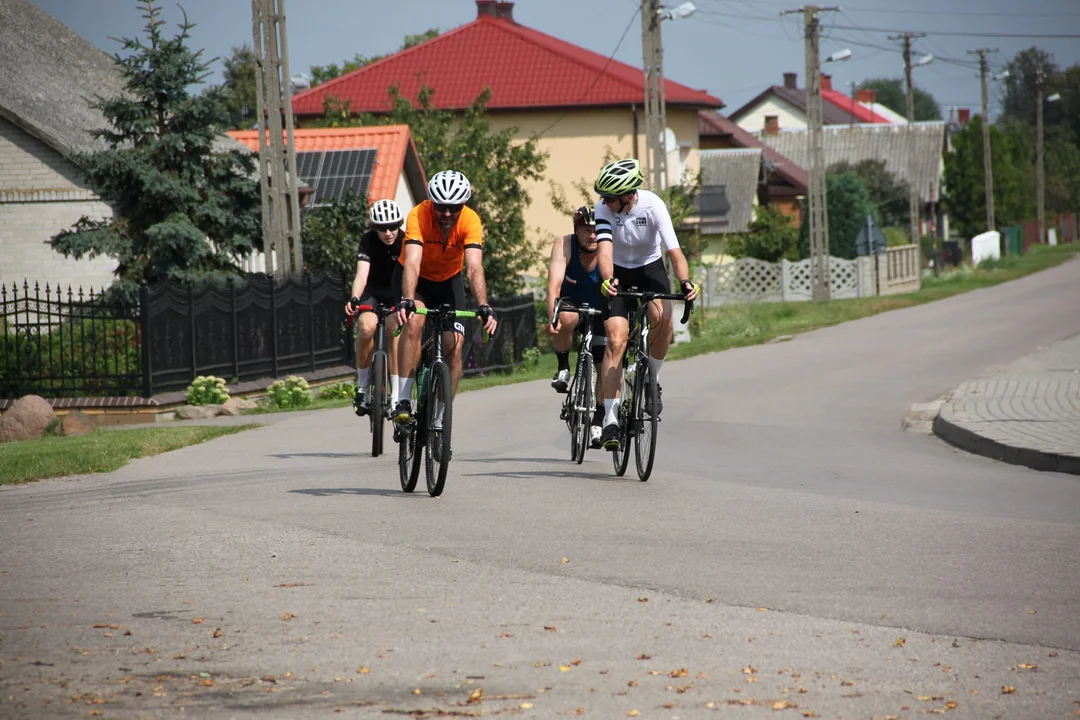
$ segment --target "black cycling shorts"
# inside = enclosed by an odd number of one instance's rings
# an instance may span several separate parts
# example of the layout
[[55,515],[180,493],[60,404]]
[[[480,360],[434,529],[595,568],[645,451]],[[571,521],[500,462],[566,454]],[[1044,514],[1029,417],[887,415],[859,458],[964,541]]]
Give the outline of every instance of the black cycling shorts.
[[[450,306],[452,310],[465,310],[465,294],[462,276],[458,273],[449,279],[437,282],[418,277],[414,299],[421,301],[427,308],[437,308],[445,304]],[[394,269],[392,279],[392,288],[399,300],[402,296],[403,265],[397,264]],[[464,335],[464,325],[460,322],[453,322],[453,330],[459,334]]]
[[[586,322],[592,321],[593,340],[590,349],[594,358],[594,362],[599,363],[603,356],[606,345],[606,330],[604,326],[605,315],[601,314],[592,316],[586,315],[578,315],[579,319],[574,331],[583,334]],[[573,301],[564,298],[559,301],[562,308],[573,308],[577,306]]]
[[[670,286],[664,264],[663,259],[658,259],[640,268],[627,268],[614,265],[614,276],[618,281],[618,291],[630,291],[633,287],[638,292],[671,293]],[[636,300],[619,295],[610,299],[606,317],[617,317],[628,318]]]
[[374,307],[377,303],[387,307],[391,307],[396,305],[401,296],[399,292],[395,293],[392,287],[388,286],[366,286],[360,298],[360,305],[370,305]]

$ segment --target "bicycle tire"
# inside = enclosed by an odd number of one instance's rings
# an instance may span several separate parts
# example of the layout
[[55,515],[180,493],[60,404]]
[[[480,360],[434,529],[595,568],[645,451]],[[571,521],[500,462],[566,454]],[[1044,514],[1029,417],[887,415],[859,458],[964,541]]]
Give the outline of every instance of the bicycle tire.
[[384,452],[384,423],[387,410],[386,405],[387,371],[386,367],[387,358],[384,352],[376,352],[371,363],[372,379],[369,410],[371,426],[372,445],[371,455],[377,457]]
[[645,413],[645,400],[648,399],[649,405],[654,411],[658,404],[657,384],[650,365],[647,360],[639,360],[635,380],[633,413],[635,430],[634,434],[635,460],[639,480],[645,483],[649,478],[654,464],[656,443],[658,428],[658,419],[654,412]]
[[400,433],[399,452],[399,477],[402,490],[406,493],[410,493],[414,491],[419,478],[421,450],[419,448],[417,426],[415,422],[400,424],[396,431]]
[[587,360],[584,364],[579,361],[575,382],[573,416],[575,425],[573,432],[577,438],[572,440],[572,446],[574,450],[573,460],[579,465],[583,462],[586,450],[589,446],[592,408],[591,393],[589,392],[593,382],[593,369]]
[[[443,493],[451,456],[452,420],[452,389],[449,367],[443,362],[438,362],[432,367],[428,381],[426,411],[424,415],[426,431],[425,445],[427,489],[430,496],[437,497]],[[435,429],[435,421],[439,405],[443,406],[441,429]]]
[[619,407],[618,416],[620,447],[612,453],[615,472],[617,476],[621,477],[625,475],[629,463],[630,451],[629,442],[631,435],[633,417],[631,410],[633,403],[632,387],[629,391],[624,391]]

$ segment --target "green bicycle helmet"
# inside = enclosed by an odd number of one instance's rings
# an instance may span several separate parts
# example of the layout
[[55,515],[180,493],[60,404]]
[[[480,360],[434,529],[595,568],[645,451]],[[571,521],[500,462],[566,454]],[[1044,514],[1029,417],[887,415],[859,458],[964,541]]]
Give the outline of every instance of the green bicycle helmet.
[[594,185],[594,190],[597,194],[615,196],[626,194],[638,189],[644,184],[644,176],[639,162],[635,159],[623,159],[609,163],[603,167]]

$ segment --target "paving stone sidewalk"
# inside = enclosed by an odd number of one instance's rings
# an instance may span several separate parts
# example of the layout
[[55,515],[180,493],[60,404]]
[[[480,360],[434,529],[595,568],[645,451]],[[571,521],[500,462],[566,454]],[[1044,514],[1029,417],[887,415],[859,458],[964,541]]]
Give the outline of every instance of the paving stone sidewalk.
[[967,381],[958,386],[943,404],[933,426],[934,433],[951,444],[968,451],[1005,462],[1043,470],[1080,474],[1080,334],[1056,343],[987,376]]

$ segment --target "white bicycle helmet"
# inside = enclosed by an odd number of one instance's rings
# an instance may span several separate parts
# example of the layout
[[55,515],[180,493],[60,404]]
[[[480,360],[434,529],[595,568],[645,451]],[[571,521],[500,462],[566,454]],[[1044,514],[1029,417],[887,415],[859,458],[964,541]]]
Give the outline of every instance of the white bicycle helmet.
[[436,173],[428,183],[428,195],[433,202],[439,204],[463,204],[468,201],[471,196],[471,185],[465,175],[458,171],[448,170]]
[[388,199],[384,199],[376,202],[370,207],[369,214],[370,223],[376,225],[389,225],[404,222],[404,215],[399,204],[393,200]]

